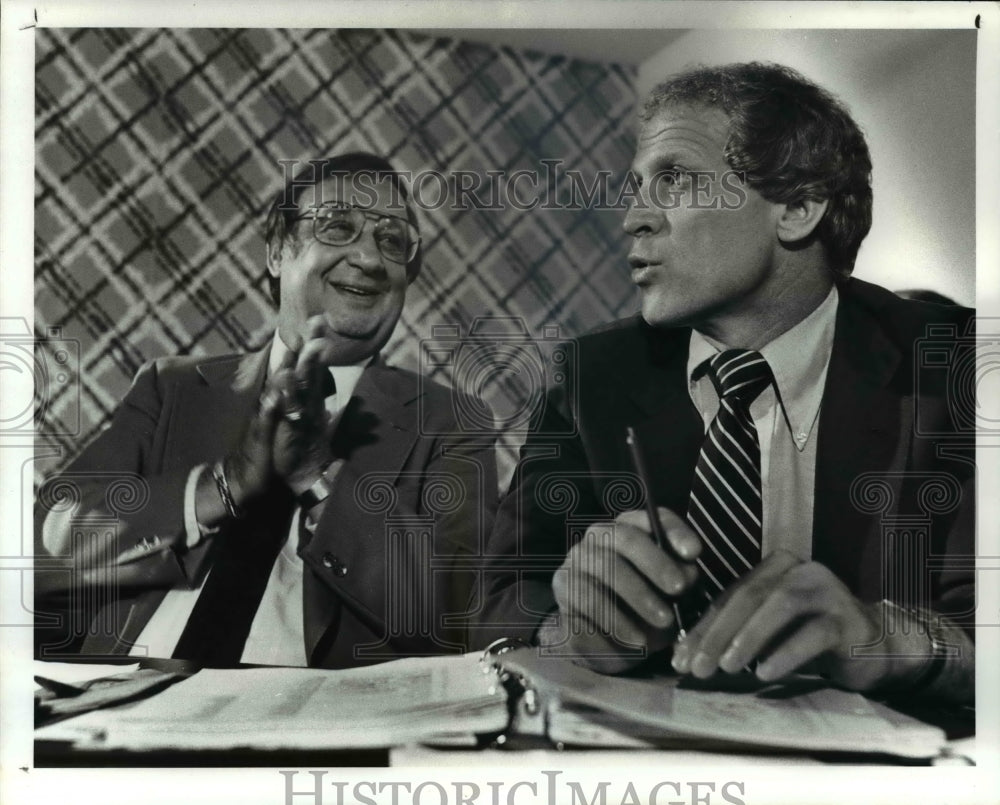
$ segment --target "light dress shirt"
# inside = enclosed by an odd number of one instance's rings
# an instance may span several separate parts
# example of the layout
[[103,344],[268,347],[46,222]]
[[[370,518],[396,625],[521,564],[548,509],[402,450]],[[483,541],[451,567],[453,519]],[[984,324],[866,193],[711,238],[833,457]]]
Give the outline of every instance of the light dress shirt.
[[[241,655],[241,663],[294,666],[306,666],[303,609],[303,563],[297,552],[301,510],[296,508],[285,540],[276,559]],[[143,630],[130,652],[134,656],[171,657],[211,569],[197,588],[176,588],[169,591]],[[325,405],[335,425],[370,359],[354,365],[329,367],[336,386],[336,393],[325,399]],[[205,538],[210,538],[214,531],[202,528],[195,517],[195,492],[201,473],[211,469],[205,464],[194,468],[189,476],[185,491],[185,527],[187,546],[192,547]],[[269,374],[277,370],[288,348],[275,333],[269,358]]]
[[[803,320],[758,350],[771,368],[774,380],[750,406],[750,414],[757,431],[761,455],[762,517],[762,557],[782,547],[804,561],[811,560],[816,457],[819,416],[832,347],[839,298],[834,286],[822,303]],[[698,371],[704,362],[727,347],[694,330],[691,334],[687,367],[690,395],[703,420],[706,433],[719,408],[718,396],[709,374]]]

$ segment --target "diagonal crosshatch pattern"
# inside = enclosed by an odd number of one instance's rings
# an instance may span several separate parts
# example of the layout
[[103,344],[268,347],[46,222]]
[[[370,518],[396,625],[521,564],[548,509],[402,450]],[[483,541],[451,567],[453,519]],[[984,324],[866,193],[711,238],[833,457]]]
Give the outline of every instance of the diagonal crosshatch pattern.
[[[603,168],[620,183],[633,151],[634,74],[631,68],[393,31],[267,30],[38,29],[36,42],[35,337],[79,341],[79,395],[72,393],[75,380],[41,389],[38,427],[41,440],[62,450],[57,458],[36,463],[36,481],[62,467],[105,425],[143,361],[170,354],[210,355],[261,348],[273,330],[273,311],[264,276],[262,225],[267,206],[284,181],[280,160],[307,160],[358,148],[382,153],[401,169],[422,172],[543,170],[543,160],[561,160],[560,170],[578,170],[588,182]],[[452,364],[425,364],[420,347],[438,325],[456,325],[460,340],[479,316],[512,317],[536,337],[553,324],[568,338],[636,308],[625,262],[627,245],[614,209],[463,209],[448,205],[419,211],[425,250],[423,273],[410,290],[405,313],[384,355],[390,363],[426,371],[450,385],[467,386]],[[501,412],[523,407],[535,381],[515,372],[500,372],[474,388]],[[510,476],[517,434],[506,439],[500,455],[501,479]]]

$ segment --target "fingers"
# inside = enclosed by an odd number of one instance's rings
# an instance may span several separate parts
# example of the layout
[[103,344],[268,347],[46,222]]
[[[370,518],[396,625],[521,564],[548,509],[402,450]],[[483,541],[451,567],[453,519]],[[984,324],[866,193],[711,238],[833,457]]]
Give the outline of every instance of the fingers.
[[844,664],[850,664],[850,647],[871,639],[871,628],[862,605],[830,570],[815,562],[801,562],[785,551],[774,553],[721,596],[691,632],[686,641],[675,648],[673,662],[675,670],[706,679],[718,672],[735,673],[757,661],[756,674],[762,681],[772,681],[816,662],[836,679]]
[[576,576],[571,582],[566,575],[557,574],[554,583],[561,612],[575,637],[585,636],[592,642],[638,648],[647,645],[649,637],[656,632],[665,631],[665,627],[652,627],[628,607],[622,605],[622,601],[611,588],[590,577]]
[[[756,659],[762,659],[757,672],[763,668],[765,676],[773,669],[780,674],[788,673],[834,645],[828,640],[837,630],[834,626],[838,618],[828,616],[836,613],[838,596],[830,594],[831,587],[822,576],[830,576],[831,584],[839,584],[826,569],[815,563],[803,563],[792,566],[772,589],[762,604],[750,613],[745,623],[733,637],[719,658],[719,668],[732,674]],[[812,653],[800,654],[811,647]]]
[[309,319],[306,328],[306,339],[301,349],[298,353],[298,360],[296,366],[296,375],[305,376],[308,372],[309,367],[316,363],[326,366],[332,365],[336,358],[336,348],[332,339],[328,323],[323,316],[316,316]]
[[550,629],[543,642],[550,648],[558,648],[563,656],[569,651],[575,661],[601,673],[613,674],[623,672],[669,645],[669,632],[637,632],[639,636],[627,641],[621,632],[607,633],[580,616],[569,616],[562,614],[558,626]]
[[224,460],[225,469],[229,476],[230,485],[234,500],[240,506],[262,490],[271,472],[274,436],[282,412],[280,395],[275,389],[267,388],[261,397],[257,413],[251,420],[239,449],[229,454]]
[[[311,429],[317,424],[325,424],[324,393],[326,386],[323,376],[335,357],[332,344],[329,338],[329,328],[323,316],[314,316],[307,322],[304,342],[300,340],[298,349],[288,349],[283,356],[279,366],[270,379],[269,385],[280,393],[282,412],[285,419],[297,427]],[[304,419],[306,424],[299,425]]]
[[[588,529],[583,539],[572,548],[553,580],[553,587],[568,634],[563,637],[572,645],[575,655],[591,667],[607,672],[623,670],[649,654],[666,647],[674,636],[670,628],[675,623],[671,600],[685,591],[697,577],[697,565],[673,557],[656,545],[650,534],[648,517],[643,513],[631,512],[617,518],[614,523],[598,523]],[[677,551],[693,558],[701,547],[681,519],[662,509],[667,528],[673,530]]]
[[[700,539],[684,518],[664,507],[658,507],[657,511],[659,520],[669,544],[670,549],[676,558],[690,562],[695,560],[700,553],[702,547]],[[626,523],[643,530],[652,537],[652,529],[647,512],[643,510],[635,510],[622,513],[616,518],[616,522]]]
[[282,356],[277,368],[278,371],[295,368],[298,353],[301,348],[301,341],[297,339],[297,343],[295,347],[288,345],[286,351]]
[[672,622],[669,602],[666,598],[668,591],[683,588],[683,579],[666,556],[653,545],[645,533],[624,524],[597,524],[589,529],[584,539],[572,548],[554,583],[557,600],[565,611],[580,613],[600,628],[610,631],[618,621],[634,619],[617,614],[623,603],[644,625],[665,628]]
[[258,415],[252,423],[251,428],[257,431],[254,435],[257,441],[266,445],[272,445],[275,431],[282,414],[281,396],[276,390],[267,388],[261,398]]
[[[294,382],[294,372],[298,359],[298,348],[294,349],[290,345],[283,355],[276,369],[268,379],[268,390],[276,393],[281,415],[290,422],[297,422],[302,418],[303,405]],[[297,347],[301,346],[300,340]]]
[[[735,673],[756,658],[760,650],[797,615],[790,612],[777,616],[773,609],[760,613],[765,604],[787,581],[783,577],[801,561],[786,551],[776,551],[717,598],[680,645],[676,647],[672,661],[674,668],[680,673],[690,673],[699,678],[708,678],[721,669]],[[724,668],[720,663],[723,655],[727,655]]]
[[560,607],[559,627],[552,630],[545,643],[550,646],[559,646],[570,651],[576,661],[603,673],[617,673],[625,670],[667,646],[672,635],[666,628],[653,626],[636,615],[609,586],[590,576],[574,575],[565,566],[556,573],[553,584]]
[[696,579],[698,574],[697,567],[692,560],[700,550],[700,542],[685,522],[668,510],[660,508],[661,519],[668,534],[668,542],[677,547],[667,552],[657,545],[650,530],[648,517],[644,511],[623,512],[614,522],[615,550],[664,595],[675,597],[684,592]]
[[310,349],[315,342],[309,341],[299,356],[294,372],[295,389],[303,409],[303,415],[312,422],[323,420],[324,404],[324,374],[329,371],[326,364],[321,361],[321,353],[316,349]]
[[823,618],[814,618],[806,621],[785,640],[772,650],[770,654],[760,662],[756,670],[757,677],[764,681],[773,681],[794,672],[814,659],[837,647],[839,643],[840,631],[833,619]]
[[275,428],[282,414],[281,394],[275,388],[266,388],[260,399],[257,414],[251,420],[244,440],[242,453],[248,458],[267,464]]
[[266,392],[272,392],[277,395],[278,405],[281,417],[289,422],[297,425],[302,418],[305,410],[304,398],[296,380],[294,372],[294,366],[290,367],[283,367],[274,372],[268,379]]

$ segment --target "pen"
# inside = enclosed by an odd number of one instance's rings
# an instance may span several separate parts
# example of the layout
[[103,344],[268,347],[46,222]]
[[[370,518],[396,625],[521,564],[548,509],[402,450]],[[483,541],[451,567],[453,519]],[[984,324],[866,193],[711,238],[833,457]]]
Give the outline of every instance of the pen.
[[[629,426],[626,430],[626,439],[635,472],[639,476],[644,492],[647,512],[654,541],[660,549],[672,558],[679,559],[672,549],[658,516],[652,495],[652,488],[648,471],[633,428]],[[673,613],[678,630],[678,639],[684,639],[686,632],[681,618],[678,604],[676,600],[672,600]]]

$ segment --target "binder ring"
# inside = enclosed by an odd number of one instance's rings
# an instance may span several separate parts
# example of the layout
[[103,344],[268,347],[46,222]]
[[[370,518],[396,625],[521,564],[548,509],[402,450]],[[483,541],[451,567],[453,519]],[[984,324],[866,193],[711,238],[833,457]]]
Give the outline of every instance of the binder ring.
[[479,661],[483,668],[484,672],[488,672],[490,666],[492,665],[491,660],[495,660],[503,654],[516,649],[529,646],[529,643],[521,638],[515,637],[506,637],[497,639],[488,645],[484,650]]

